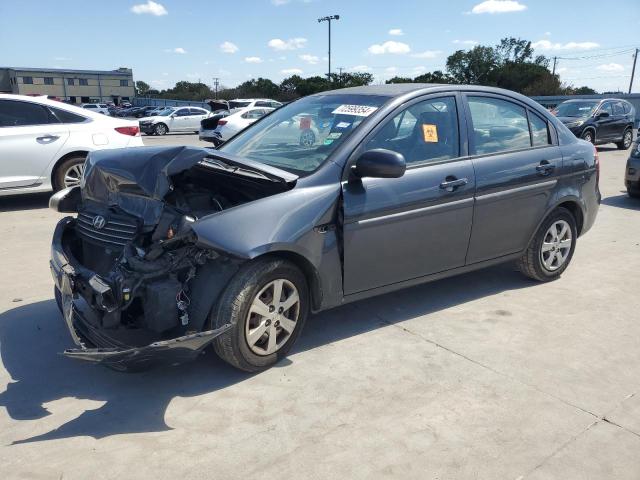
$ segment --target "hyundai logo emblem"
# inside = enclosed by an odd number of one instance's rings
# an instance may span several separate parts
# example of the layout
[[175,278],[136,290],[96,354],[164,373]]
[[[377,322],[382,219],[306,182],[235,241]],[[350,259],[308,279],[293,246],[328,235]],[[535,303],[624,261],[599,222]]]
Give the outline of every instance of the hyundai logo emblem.
[[99,230],[105,227],[106,223],[105,217],[98,215],[93,218],[93,219],[92,223],[94,228]]

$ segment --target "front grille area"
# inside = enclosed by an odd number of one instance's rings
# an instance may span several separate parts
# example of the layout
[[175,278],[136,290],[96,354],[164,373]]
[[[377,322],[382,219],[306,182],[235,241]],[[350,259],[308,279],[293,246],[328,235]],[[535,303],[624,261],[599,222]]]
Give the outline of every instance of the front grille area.
[[[138,230],[138,226],[134,218],[127,215],[118,214],[111,212],[103,215],[84,211],[86,212],[79,212],[77,219],[77,232],[81,238],[87,242],[112,249],[119,250],[134,238]],[[104,220],[104,225],[94,224],[94,220],[97,216],[101,216]]]

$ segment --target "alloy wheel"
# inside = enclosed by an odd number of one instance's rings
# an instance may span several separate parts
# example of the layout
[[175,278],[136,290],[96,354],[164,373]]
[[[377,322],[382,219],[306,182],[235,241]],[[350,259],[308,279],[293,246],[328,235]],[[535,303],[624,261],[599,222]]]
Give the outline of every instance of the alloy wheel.
[[623,145],[625,149],[628,149],[630,146],[632,142],[632,131],[628,130],[624,133],[623,141]]
[[285,279],[277,279],[270,282],[260,290],[251,303],[245,324],[245,337],[247,344],[253,353],[263,356],[272,354],[282,348],[295,330],[300,313],[300,297],[297,289],[293,283]]
[[544,237],[540,252],[541,262],[548,271],[554,271],[562,267],[569,256],[573,242],[571,228],[566,220],[558,220],[551,225],[547,231]]
[[84,168],[84,163],[79,163],[75,164],[68,168],[64,175],[64,187],[67,188],[79,185],[83,174]]
[[591,143],[593,143],[593,137],[591,133],[592,132],[587,132],[583,135],[583,139]]

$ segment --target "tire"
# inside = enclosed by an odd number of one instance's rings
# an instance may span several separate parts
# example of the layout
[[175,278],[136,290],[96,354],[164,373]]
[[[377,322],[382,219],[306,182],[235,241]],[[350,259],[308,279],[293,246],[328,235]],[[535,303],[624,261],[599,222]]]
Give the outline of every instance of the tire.
[[626,129],[620,142],[616,142],[616,145],[619,150],[627,150],[631,146],[633,139],[633,133],[631,129]]
[[581,138],[593,144],[595,144],[595,135],[593,131],[594,130],[588,129],[582,133]]
[[54,297],[58,308],[61,314],[64,316],[62,304],[62,296],[60,291],[55,285],[54,288]]
[[52,176],[53,188],[56,192],[64,188],[72,186],[79,185],[82,174],[84,170],[84,163],[87,156],[81,155],[74,155],[66,159],[57,166]]
[[[572,258],[575,248],[577,237],[577,231],[575,218],[569,210],[561,207],[555,210],[543,221],[529,246],[518,262],[518,268],[524,275],[541,282],[547,282],[557,279],[567,268]],[[559,237],[564,225],[568,226],[570,238],[565,235],[560,238],[558,242],[554,241],[550,232],[553,225],[556,229],[556,236]],[[553,255],[555,260],[551,259],[551,265],[545,263],[545,259],[550,259]],[[559,260],[558,253],[563,259],[561,263]],[[570,245],[565,242],[570,239]],[[545,251],[543,253],[543,243]]]
[[169,132],[168,131],[168,127],[163,123],[159,123],[154,126],[154,130],[153,131],[154,135],[162,136]]
[[627,187],[627,192],[629,197],[634,198],[640,198],[640,189],[633,189],[629,187]]
[[[220,297],[210,316],[211,328],[218,328],[230,322],[234,327],[224,334],[216,338],[213,345],[215,351],[220,358],[239,369],[250,372],[257,372],[268,368],[284,357],[298,338],[308,317],[309,307],[309,292],[305,275],[293,264],[284,260],[273,258],[264,258],[247,264],[238,271]],[[286,300],[291,297],[293,285],[298,294],[298,303],[278,315],[277,303],[272,299],[274,292],[271,285],[282,281],[282,299]],[[255,313],[255,301],[259,307],[264,307],[271,317]],[[287,332],[283,326],[286,319],[288,325],[294,324],[291,332]],[[252,330],[260,335],[254,337],[252,346],[249,334]],[[294,323],[286,317],[296,317]],[[272,347],[277,349],[270,352]]]

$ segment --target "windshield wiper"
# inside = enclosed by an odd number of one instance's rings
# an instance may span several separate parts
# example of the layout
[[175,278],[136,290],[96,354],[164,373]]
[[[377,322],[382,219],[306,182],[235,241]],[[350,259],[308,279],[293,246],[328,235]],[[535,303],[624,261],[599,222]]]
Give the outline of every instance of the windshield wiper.
[[270,177],[258,171],[251,170],[242,168],[237,166],[230,165],[220,160],[207,157],[203,159],[200,163],[202,165],[214,168],[218,168],[232,173],[236,173],[241,175],[264,179],[268,180],[273,181]]

